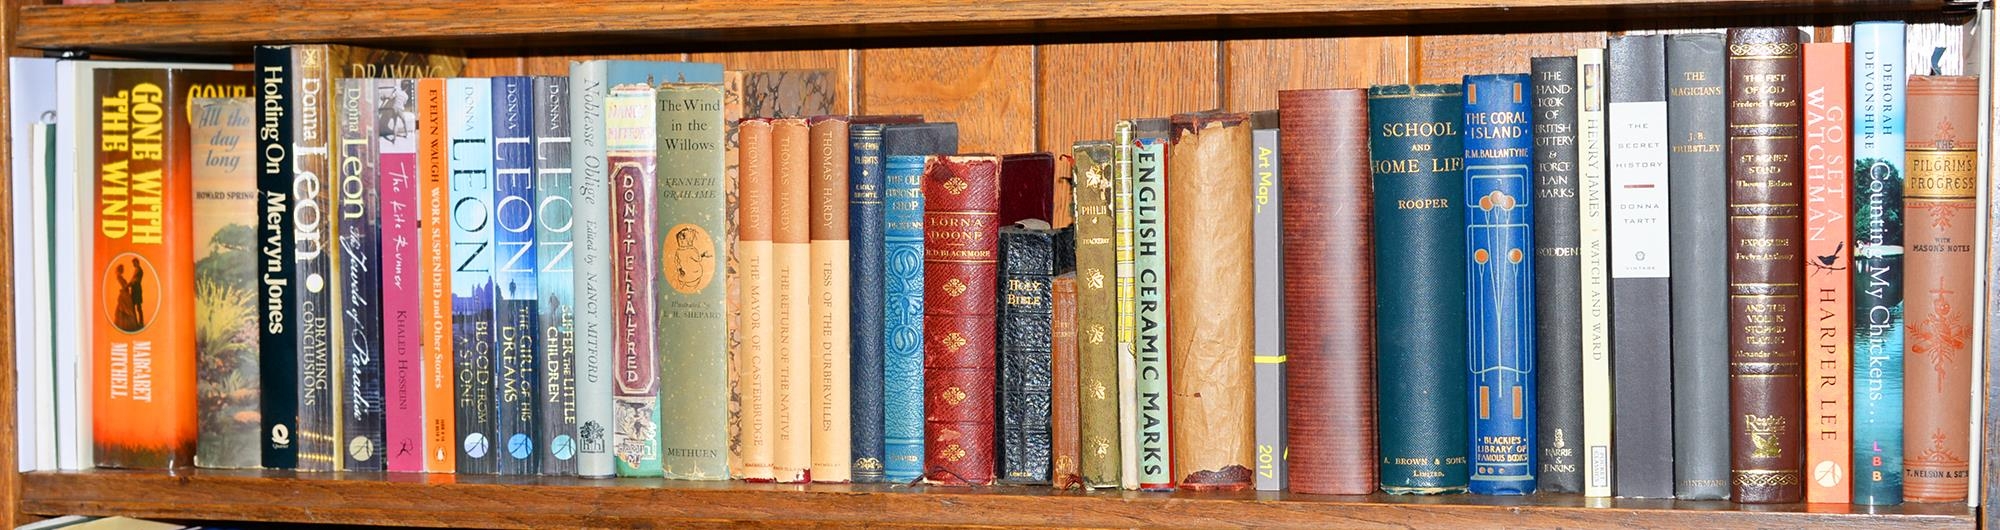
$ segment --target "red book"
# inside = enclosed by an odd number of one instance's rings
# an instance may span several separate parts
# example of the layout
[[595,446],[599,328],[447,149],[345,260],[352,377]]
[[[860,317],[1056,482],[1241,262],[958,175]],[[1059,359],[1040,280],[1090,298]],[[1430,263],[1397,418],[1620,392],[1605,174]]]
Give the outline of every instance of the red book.
[[1907,502],[1964,502],[1968,493],[1970,464],[1977,455],[1971,453],[1970,426],[1971,371],[1976,368],[1972,346],[1976,262],[1973,252],[1980,247],[1977,212],[1979,111],[1978,78],[1969,76],[1912,76],[1909,80],[1905,144],[1904,217],[1905,368],[1904,373],[1904,495]]
[[1805,109],[1806,263],[1806,375],[1807,503],[1850,503],[1852,489],[1850,473],[1852,436],[1851,429],[1850,304],[1852,284],[1849,257],[1852,250],[1849,189],[1850,150],[1848,61],[1849,43],[1813,43],[1805,45],[1804,66]]
[[1372,202],[1366,91],[1361,89],[1281,90],[1279,150],[1282,192],[1284,337],[1287,360],[1285,391],[1288,481],[1292,492],[1357,495],[1372,493],[1377,486],[1372,257],[1370,222]]
[[987,485],[994,481],[997,264],[1000,192],[1000,158],[992,155],[935,156],[927,162],[922,180],[925,200],[924,351],[926,481],[945,485]]

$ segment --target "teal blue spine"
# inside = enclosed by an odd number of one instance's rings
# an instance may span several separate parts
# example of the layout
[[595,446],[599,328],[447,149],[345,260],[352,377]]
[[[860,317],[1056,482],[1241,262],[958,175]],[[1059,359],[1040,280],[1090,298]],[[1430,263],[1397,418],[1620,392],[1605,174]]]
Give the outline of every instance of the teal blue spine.
[[924,456],[923,316],[924,312],[923,273],[923,204],[922,175],[925,156],[886,156],[884,164],[884,231],[883,284],[884,368],[883,372],[884,416],[883,430],[884,474],[888,482],[909,482],[922,477]]
[[1465,76],[1465,127],[1464,131],[1466,267],[1468,298],[1468,407],[1470,414],[1472,469],[1470,489],[1475,494],[1522,495],[1535,491],[1536,442],[1535,311],[1534,300],[1533,187],[1530,78],[1526,73]]
[[1457,84],[1376,86],[1369,89],[1370,151],[1375,218],[1374,249],[1376,308],[1379,468],[1383,491],[1393,494],[1436,494],[1465,492],[1468,485],[1469,418],[1466,405],[1467,341],[1466,246],[1463,123],[1465,117],[1462,86]]
[[1854,25],[1852,57],[1854,186],[1853,203],[1853,365],[1854,369],[1853,434],[1854,504],[1891,505],[1902,503],[1904,326],[1903,287],[1903,189],[1905,94],[1905,31],[1903,22],[1861,22]]
[[494,264],[492,212],[494,155],[491,125],[490,80],[475,78],[455,78],[447,81],[447,100],[451,206],[447,209],[451,222],[451,279],[453,303],[454,396],[458,439],[457,472],[463,474],[489,474],[497,472],[494,416],[497,411],[493,381],[494,353],[494,325],[492,269]]

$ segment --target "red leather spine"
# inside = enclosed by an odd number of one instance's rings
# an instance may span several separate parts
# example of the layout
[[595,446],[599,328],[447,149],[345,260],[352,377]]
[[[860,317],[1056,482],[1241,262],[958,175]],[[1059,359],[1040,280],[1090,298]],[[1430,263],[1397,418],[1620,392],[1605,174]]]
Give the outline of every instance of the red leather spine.
[[997,269],[1000,158],[989,155],[936,156],[927,161],[923,179],[925,201],[924,352],[926,443],[926,480],[944,485],[987,485],[994,480]]
[[1374,367],[1370,168],[1366,90],[1355,89],[1281,91],[1278,98],[1282,124],[1279,141],[1284,278],[1284,344],[1287,357],[1286,387],[1289,488],[1300,493],[1361,495],[1376,490],[1376,425]]

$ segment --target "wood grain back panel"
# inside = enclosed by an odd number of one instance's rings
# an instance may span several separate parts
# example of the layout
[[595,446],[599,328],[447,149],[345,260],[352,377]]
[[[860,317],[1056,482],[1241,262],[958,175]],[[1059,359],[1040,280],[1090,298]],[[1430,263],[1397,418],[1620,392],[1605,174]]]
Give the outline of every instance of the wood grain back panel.
[[1530,57],[1574,54],[1578,48],[1603,47],[1608,33],[1601,31],[1568,33],[1536,33],[1501,35],[1444,35],[1415,38],[1419,51],[1417,83],[1458,83],[1468,74],[1528,72]]
[[1317,88],[1365,88],[1372,85],[1408,83],[1411,78],[1413,38],[1404,36],[1238,40],[1225,42],[1225,108],[1238,112],[1276,109],[1276,95],[1279,90]]
[[1169,116],[1176,113],[1218,108],[1221,104],[1219,85],[1219,43],[1212,41],[1043,45],[1038,50],[1036,75],[1041,102],[1038,120],[1039,150],[1065,152],[1077,140],[1110,138],[1113,124],[1119,119]]
[[858,104],[854,111],[864,114],[923,114],[928,121],[952,121],[958,124],[961,152],[1012,153],[1030,151],[1035,145],[1035,48],[1026,45],[952,48],[910,48],[862,50],[858,55]]

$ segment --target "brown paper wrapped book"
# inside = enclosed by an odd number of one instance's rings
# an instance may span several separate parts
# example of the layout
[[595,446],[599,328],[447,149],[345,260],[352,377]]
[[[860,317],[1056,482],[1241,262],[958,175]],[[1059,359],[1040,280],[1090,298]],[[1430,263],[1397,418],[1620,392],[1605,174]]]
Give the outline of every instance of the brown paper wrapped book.
[[1252,246],[1251,130],[1243,114],[1199,113],[1174,116],[1168,183],[1168,255],[1174,257],[1168,280],[1170,303],[1169,357],[1174,469],[1181,474],[1180,487],[1195,490],[1235,490],[1250,487],[1255,456],[1254,431],[1254,340]]

